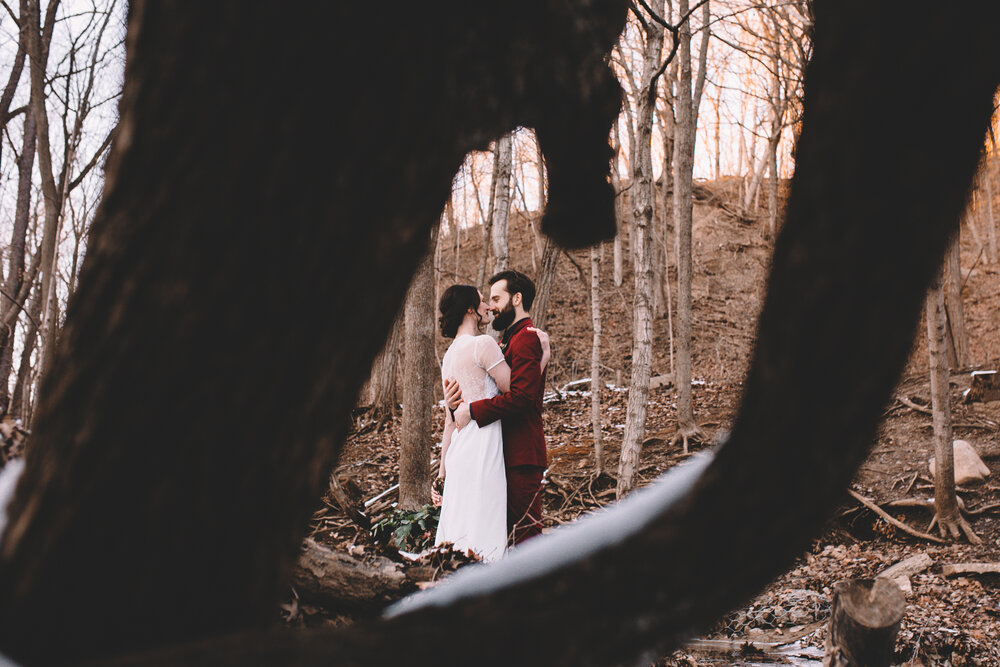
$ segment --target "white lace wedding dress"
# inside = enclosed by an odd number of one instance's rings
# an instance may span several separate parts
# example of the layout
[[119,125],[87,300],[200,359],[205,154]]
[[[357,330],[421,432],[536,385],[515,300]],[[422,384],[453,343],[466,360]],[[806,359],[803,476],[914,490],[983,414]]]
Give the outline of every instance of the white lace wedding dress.
[[[451,542],[458,551],[471,549],[487,562],[499,559],[506,549],[506,485],[500,420],[481,428],[473,420],[463,428],[453,432],[445,460],[445,482],[440,519],[435,544]],[[505,360],[497,342],[487,335],[474,336],[466,334],[456,337],[442,360],[442,378],[456,378],[459,383],[464,401],[470,402],[495,396],[499,391],[488,371]]]

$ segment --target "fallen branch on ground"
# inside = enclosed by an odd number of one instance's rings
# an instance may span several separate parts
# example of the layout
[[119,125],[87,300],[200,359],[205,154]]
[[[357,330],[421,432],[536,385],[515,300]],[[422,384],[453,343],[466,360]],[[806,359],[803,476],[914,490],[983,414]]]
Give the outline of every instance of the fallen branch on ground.
[[944,540],[933,535],[919,531],[908,526],[904,523],[896,519],[887,513],[871,500],[859,494],[852,489],[848,489],[848,493],[859,502],[872,511],[889,524],[910,535],[916,537],[941,544],[947,543]]
[[947,576],[955,576],[961,574],[1000,574],[1000,562],[980,563],[965,563],[947,564],[942,566],[942,575]]
[[905,406],[915,411],[930,415],[932,414],[932,410],[929,408],[915,403],[909,399],[903,396],[897,396],[896,399]]

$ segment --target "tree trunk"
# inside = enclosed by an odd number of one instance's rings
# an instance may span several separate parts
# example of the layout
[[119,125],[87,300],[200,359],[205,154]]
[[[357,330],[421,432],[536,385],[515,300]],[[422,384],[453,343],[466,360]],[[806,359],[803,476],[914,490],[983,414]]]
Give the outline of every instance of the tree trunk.
[[[487,263],[492,242],[492,228],[495,212],[497,188],[497,182],[499,178],[500,162],[500,148],[498,143],[494,150],[494,159],[491,180],[491,192],[487,211],[483,219],[482,250],[476,285],[481,286],[485,284],[486,278]],[[474,181],[476,204],[481,213],[481,206],[478,187],[476,187]]]
[[[494,274],[509,268],[508,225],[510,210],[512,169],[513,165],[512,134],[506,134],[498,141],[498,167],[494,184],[495,199],[494,218],[492,229],[492,238],[494,261],[493,270]],[[477,284],[482,287],[484,280]]]
[[44,203],[45,220],[41,249],[41,292],[44,313],[40,377],[44,375],[46,360],[50,362],[58,324],[57,309],[51,306],[56,298],[57,244],[61,220],[62,198],[53,168],[48,119],[45,104],[45,83],[49,48],[58,0],[50,0],[43,27],[39,0],[27,0],[24,20],[28,27],[28,51],[31,86],[30,95],[30,109],[35,118],[37,139],[37,151]]
[[969,338],[961,295],[961,287],[962,281],[960,259],[960,231],[949,246],[945,261],[944,282],[944,290],[948,329],[949,348],[951,368],[955,370],[968,367],[970,363]]
[[546,237],[541,258],[541,269],[536,281],[536,295],[530,313],[533,324],[536,328],[545,329],[549,312],[549,304],[554,286],[554,280],[559,257],[561,252],[559,248],[550,238]]
[[[692,99],[691,110],[692,139],[691,143],[692,159],[693,159],[697,138],[697,132],[701,101],[703,96],[704,86],[707,75],[707,61],[708,49],[711,38],[711,23],[710,2],[706,1],[701,7],[701,38],[698,59],[698,72],[694,82],[694,91]],[[690,19],[686,22],[690,29]]]
[[[678,91],[675,104],[677,111],[677,130],[675,139],[674,192],[673,208],[678,242],[678,319],[677,344],[678,430],[675,440],[683,441],[683,451],[687,453],[689,440],[699,434],[693,415],[691,380],[692,309],[692,234],[693,208],[692,193],[694,129],[691,90],[692,79],[690,49],[691,36],[690,21],[680,25],[677,56],[679,64]],[[682,16],[688,12],[688,0],[680,0],[678,12]]]
[[597,475],[602,475],[604,463],[601,418],[601,405],[600,396],[602,384],[600,378],[601,312],[599,278],[600,272],[600,264],[598,247],[591,247],[590,252],[591,276],[591,306],[593,339],[592,344],[591,367],[591,417],[594,443],[595,469]]
[[5,411],[9,404],[9,378],[12,368],[17,320],[15,313],[21,311],[23,302],[18,296],[25,281],[25,243],[30,216],[31,180],[36,148],[36,125],[32,112],[26,112],[23,133],[22,150],[18,160],[18,188],[10,250],[9,269],[5,289],[7,296],[3,297],[0,309],[0,318],[11,323],[9,328],[4,328],[0,334],[0,399]]
[[623,236],[625,232],[623,205],[623,195],[620,181],[618,160],[619,154],[622,149],[618,127],[618,123],[615,123],[613,132],[611,181],[615,194],[615,211],[617,232],[613,242],[613,282],[616,287],[620,287],[623,282]]
[[[663,140],[663,150],[664,160],[662,169],[663,175],[662,200],[665,221],[662,230],[661,243],[664,251],[662,257],[663,262],[662,273],[667,321],[669,361],[669,371],[672,376],[675,372],[675,345],[674,316],[670,270],[671,248],[675,257],[677,250],[676,222],[673,218],[672,196],[673,190],[673,165],[676,131],[676,120],[670,108],[676,108],[675,104],[676,98],[671,97],[671,105],[665,106],[661,114],[664,129]],[[665,95],[671,96],[671,83],[676,77],[676,61],[667,69],[671,75],[664,82]],[[673,227],[667,220],[667,210],[671,210],[669,218],[673,223]]]
[[[996,263],[998,259],[998,253],[996,233],[996,223],[994,211],[993,200],[994,192],[992,180],[992,159],[988,157],[984,159],[981,174],[981,181],[983,186],[984,192],[988,244],[988,261],[991,263]],[[996,146],[994,142],[994,155],[996,150]]]
[[824,667],[888,667],[892,661],[895,642],[906,607],[906,600],[901,589],[894,582],[881,578],[873,580],[846,580],[835,584],[826,648]]
[[14,389],[10,401],[9,413],[16,417],[20,417],[26,426],[31,424],[31,391],[35,375],[31,363],[31,358],[35,348],[38,336],[38,324],[42,315],[41,288],[36,284],[31,301],[26,312],[29,316]]
[[[633,339],[630,382],[628,396],[626,421],[621,448],[616,495],[620,499],[633,489],[645,431],[651,362],[652,332],[652,255],[650,246],[653,211],[653,189],[651,147],[652,126],[657,82],[653,77],[660,64],[663,35],[663,28],[650,20],[647,30],[642,79],[643,89],[639,91],[635,138],[633,145],[631,187],[632,201],[634,263]],[[654,12],[662,16],[664,1],[660,0],[651,4]]]
[[[403,405],[401,447],[399,461],[399,507],[403,509],[416,509],[430,502],[432,436],[433,432],[432,413],[436,386],[441,379],[436,362],[434,321],[436,321],[433,300],[433,251],[421,263],[410,287],[405,306],[405,351],[403,377]],[[435,227],[430,240],[432,250],[437,239],[437,227]]]
[[370,385],[372,392],[372,410],[379,418],[391,416],[397,412],[400,402],[399,397],[397,372],[399,364],[403,325],[403,317],[401,313],[395,319],[388,339],[373,365],[370,381]]
[[942,270],[935,274],[926,299],[926,313],[929,359],[929,367],[935,459],[934,489],[935,493],[935,519],[942,536],[958,539],[963,531],[972,538],[974,534],[960,512],[955,489],[954,460],[949,377],[946,342],[947,327]]

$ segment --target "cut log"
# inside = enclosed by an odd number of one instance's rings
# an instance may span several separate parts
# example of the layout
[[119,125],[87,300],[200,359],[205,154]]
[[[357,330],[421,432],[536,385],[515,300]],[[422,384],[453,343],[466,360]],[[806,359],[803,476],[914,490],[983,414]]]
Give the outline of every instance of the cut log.
[[989,563],[967,563],[947,564],[942,566],[942,574],[945,576],[954,576],[962,574],[1000,574],[1000,562],[993,562]]
[[910,579],[913,575],[925,570],[933,564],[933,561],[925,552],[906,559],[888,568],[879,574],[876,578],[883,578],[893,582],[901,589],[904,594],[909,595],[912,591],[912,585]]
[[293,584],[301,598],[327,607],[380,605],[388,601],[398,599],[415,587],[406,575],[400,565],[382,556],[368,555],[363,559],[329,549],[310,539],[305,541],[304,548],[295,570]]
[[921,553],[908,558],[886,569],[877,575],[878,578],[885,578],[890,580],[894,580],[900,577],[910,577],[927,569],[933,564],[933,559],[925,553]]
[[905,598],[898,586],[886,578],[841,581],[835,585],[824,667],[880,667],[889,665],[892,657],[894,644],[905,608]]

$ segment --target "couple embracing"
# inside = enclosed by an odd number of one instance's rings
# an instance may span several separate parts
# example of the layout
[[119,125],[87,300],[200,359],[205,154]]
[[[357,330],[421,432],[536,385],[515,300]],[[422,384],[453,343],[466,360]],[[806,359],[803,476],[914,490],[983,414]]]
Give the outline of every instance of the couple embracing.
[[[503,271],[490,278],[489,304],[475,286],[453,285],[444,292],[439,302],[441,333],[454,340],[442,359],[446,409],[440,469],[433,498],[442,508],[435,544],[452,542],[459,551],[471,549],[486,562],[502,557],[509,543],[516,544],[541,533],[541,480],[547,464],[541,414],[545,367],[550,355],[547,334],[534,329],[528,314],[535,296],[535,286],[527,276],[515,271]],[[493,329],[503,332],[500,344],[480,330],[491,312]],[[443,493],[438,490],[443,479]]]

